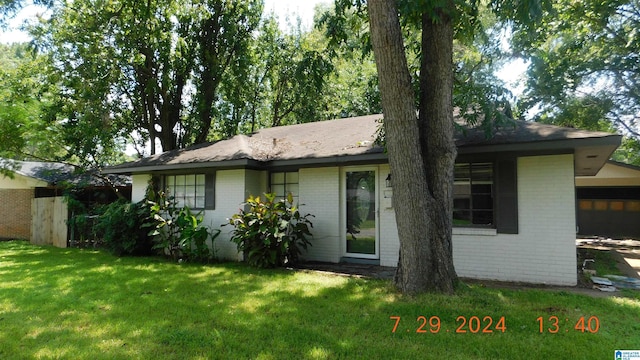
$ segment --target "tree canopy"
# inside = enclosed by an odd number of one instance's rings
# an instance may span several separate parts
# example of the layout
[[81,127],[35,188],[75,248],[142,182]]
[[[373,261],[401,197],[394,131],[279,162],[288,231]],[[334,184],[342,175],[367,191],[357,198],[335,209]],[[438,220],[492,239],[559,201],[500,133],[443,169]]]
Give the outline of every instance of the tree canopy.
[[[30,87],[28,92],[12,92],[34,101],[46,94],[46,102],[30,109],[31,125],[55,131],[55,139],[61,151],[45,151],[48,159],[70,161],[87,165],[114,163],[127,146],[136,150],[142,156],[253,131],[265,127],[367,114],[380,111],[374,66],[371,58],[360,67],[360,60],[330,57],[326,50],[327,42],[321,30],[303,31],[293,23],[285,33],[279,28],[277,17],[262,15],[262,2],[258,0],[233,1],[213,0],[202,2],[188,0],[148,1],[111,0],[98,2],[80,0],[72,2],[44,2],[52,15],[29,28],[34,40],[29,46],[22,45],[22,52],[40,61],[20,80],[18,71],[3,67],[3,81],[19,84],[31,79],[39,86]],[[17,133],[16,119],[25,117],[11,115],[3,124],[8,129],[5,133],[15,144],[8,142],[0,147],[24,150],[26,132]],[[14,10],[21,8],[26,1],[10,1]],[[13,10],[5,9],[3,20],[12,15]],[[12,107],[2,110],[6,113],[20,109]],[[9,99],[6,94],[2,99],[8,107]],[[17,157],[6,151],[5,156]]]
[[514,52],[530,61],[525,92],[520,104],[522,112],[532,110],[534,120],[592,130],[618,131],[627,136],[621,149],[616,156],[628,162],[639,162],[640,138],[640,38],[640,2],[636,0],[578,1],[561,0],[553,2],[549,15],[542,18],[536,33],[515,32],[511,42]]
[[38,56],[34,57],[26,44],[16,44],[6,45],[0,44],[0,89],[0,158],[22,159],[27,158],[46,158],[52,154],[61,155],[66,151],[58,145],[59,138],[57,128],[48,126],[43,120],[43,112],[50,103],[52,98],[50,90],[45,78],[40,70],[47,65],[44,58]]

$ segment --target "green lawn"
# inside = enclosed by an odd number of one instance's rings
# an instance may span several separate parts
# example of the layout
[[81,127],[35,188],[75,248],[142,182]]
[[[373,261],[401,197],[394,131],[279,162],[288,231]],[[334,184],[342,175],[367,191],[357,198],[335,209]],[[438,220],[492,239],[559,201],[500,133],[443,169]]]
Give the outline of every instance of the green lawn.
[[[313,273],[282,270],[254,270],[236,262],[204,266],[169,263],[157,258],[115,258],[103,252],[32,246],[23,242],[2,242],[0,246],[0,358],[127,359],[321,359],[348,358],[381,359],[611,359],[615,349],[640,349],[640,298],[594,298],[556,291],[494,289],[476,285],[462,285],[455,296],[425,295],[412,298],[399,295],[385,281],[357,279]],[[599,320],[598,332],[592,333],[574,330],[574,324],[581,318]],[[538,317],[545,319],[544,328],[552,328],[551,315],[560,318],[559,333],[539,333]],[[425,325],[426,333],[415,333],[421,324],[418,316],[425,316],[435,326]],[[458,317],[466,318],[465,333],[455,333],[462,322]],[[395,322],[390,316],[401,317],[396,332],[392,332]],[[503,333],[497,324],[503,316],[506,328]],[[494,331],[484,335],[479,327]]]

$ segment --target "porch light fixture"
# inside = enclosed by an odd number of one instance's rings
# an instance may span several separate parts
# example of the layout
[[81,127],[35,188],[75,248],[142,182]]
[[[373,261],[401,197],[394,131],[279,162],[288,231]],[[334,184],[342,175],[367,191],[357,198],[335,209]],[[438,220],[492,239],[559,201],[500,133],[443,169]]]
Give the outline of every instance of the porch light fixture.
[[391,188],[392,186],[391,177],[391,173],[389,173],[385,180],[386,186],[387,188]]

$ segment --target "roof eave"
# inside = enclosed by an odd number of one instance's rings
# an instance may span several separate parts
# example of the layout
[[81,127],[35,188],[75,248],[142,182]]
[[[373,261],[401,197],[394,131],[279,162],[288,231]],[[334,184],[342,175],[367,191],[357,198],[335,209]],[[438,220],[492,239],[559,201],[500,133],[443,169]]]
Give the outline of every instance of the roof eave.
[[564,150],[590,146],[613,146],[617,147],[620,145],[622,136],[613,134],[609,136],[588,138],[562,139],[554,140],[499,144],[474,144],[458,146],[458,154],[490,153],[497,152],[519,152]]
[[252,167],[262,167],[263,165],[258,161],[250,159],[235,159],[237,160],[214,161],[168,164],[138,166],[134,166],[114,168],[108,168],[104,169],[103,173],[114,174],[127,174],[129,175],[137,173],[149,173],[161,171],[171,171],[187,169],[196,169],[207,168],[226,169]]

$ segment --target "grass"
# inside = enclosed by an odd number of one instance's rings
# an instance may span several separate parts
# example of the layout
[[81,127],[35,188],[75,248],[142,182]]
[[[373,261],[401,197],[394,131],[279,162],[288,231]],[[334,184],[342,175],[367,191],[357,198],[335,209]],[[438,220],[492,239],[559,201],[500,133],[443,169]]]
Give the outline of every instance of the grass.
[[612,254],[612,250],[602,250],[590,248],[580,248],[579,251],[579,261],[582,263],[586,259],[594,259],[593,267],[596,271],[597,276],[610,275],[622,275],[621,271],[618,269],[616,260]]
[[[383,359],[438,358],[455,359],[612,359],[614,349],[640,349],[640,298],[592,298],[566,292],[538,290],[497,289],[462,284],[454,296],[429,294],[413,297],[399,295],[386,281],[349,278],[316,273],[281,270],[257,270],[238,263],[226,263],[209,266],[170,263],[158,258],[116,258],[99,251],[32,246],[23,242],[2,242],[0,248],[0,358],[5,359],[148,359],[333,359],[340,358]],[[496,331],[490,334],[472,333],[457,334],[458,316],[494,319],[493,329],[500,317],[505,317],[506,332]],[[439,333],[416,333],[421,315],[441,319]],[[599,330],[594,333],[575,331],[572,326],[581,318],[599,317]],[[540,333],[537,318],[542,316],[548,329],[551,315],[561,319],[559,333]],[[395,321],[389,316],[400,316],[399,328],[392,332]]]

